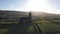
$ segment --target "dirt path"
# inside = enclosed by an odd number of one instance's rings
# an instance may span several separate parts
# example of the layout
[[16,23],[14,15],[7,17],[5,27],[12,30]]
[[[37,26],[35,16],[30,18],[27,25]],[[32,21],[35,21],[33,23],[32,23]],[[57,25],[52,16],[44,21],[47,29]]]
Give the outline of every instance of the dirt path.
[[32,23],[35,30],[35,33],[38,34],[43,34],[40,28],[36,22]]

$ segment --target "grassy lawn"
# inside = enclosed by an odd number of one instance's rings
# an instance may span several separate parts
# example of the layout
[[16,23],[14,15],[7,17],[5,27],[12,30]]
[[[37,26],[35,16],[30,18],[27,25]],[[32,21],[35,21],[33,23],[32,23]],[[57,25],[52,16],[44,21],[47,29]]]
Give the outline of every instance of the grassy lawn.
[[27,32],[27,34],[35,34],[33,26],[29,26]]
[[[60,25],[56,24],[56,23],[60,23],[60,21],[58,20],[56,21],[55,20],[47,21],[46,20],[42,20],[42,21],[36,21],[36,22],[44,33],[50,33],[50,32],[55,32],[55,34],[57,33],[60,33]],[[55,23],[55,22],[57,22]],[[54,21],[54,22],[53,21]]]

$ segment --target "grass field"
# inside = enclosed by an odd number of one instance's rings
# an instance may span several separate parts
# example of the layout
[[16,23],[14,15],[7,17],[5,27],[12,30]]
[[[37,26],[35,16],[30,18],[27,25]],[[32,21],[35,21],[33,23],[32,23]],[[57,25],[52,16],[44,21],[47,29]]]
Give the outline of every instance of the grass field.
[[[8,22],[9,25],[8,26],[7,25],[0,25],[0,34],[5,34],[5,33],[10,32],[8,34],[10,33],[11,34],[13,32],[21,33],[21,32],[27,32],[27,34],[34,34],[34,29],[33,26],[31,24],[28,24],[26,23],[26,24],[14,24],[14,23],[18,23],[18,22]],[[60,20],[49,20],[48,22],[47,20],[35,21],[39,26],[42,31],[42,32],[48,34],[50,33],[50,34],[60,34]],[[11,26],[10,24],[12,24]],[[13,33],[16,34],[16,33]],[[6,22],[5,22],[6,23]],[[26,25],[27,24],[27,25]],[[12,32],[11,31],[12,31]]]
[[0,34],[25,34],[23,33],[30,34],[35,34],[34,31],[34,29],[32,25],[27,23],[23,24],[16,24],[16,21],[14,25],[14,23],[10,23],[10,22],[7,24],[1,24],[0,27]]
[[[36,21],[36,22],[39,26],[43,33],[50,33],[53,34],[51,33],[56,34],[60,34],[60,24],[59,26],[60,21],[58,20],[52,20],[48,21],[44,20],[45,21]],[[56,23],[57,23],[57,24],[56,25]]]

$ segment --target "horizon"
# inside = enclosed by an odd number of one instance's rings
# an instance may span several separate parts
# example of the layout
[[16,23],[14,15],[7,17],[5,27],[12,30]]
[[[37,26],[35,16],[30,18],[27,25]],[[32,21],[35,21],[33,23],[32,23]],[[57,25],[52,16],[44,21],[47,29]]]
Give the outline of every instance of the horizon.
[[42,13],[53,14],[59,14],[57,13],[51,13],[40,11],[24,11],[12,10],[0,10],[1,11],[5,11],[3,12],[7,11],[5,12],[9,11],[13,12],[11,11],[22,12],[32,12],[39,13],[37,12]]

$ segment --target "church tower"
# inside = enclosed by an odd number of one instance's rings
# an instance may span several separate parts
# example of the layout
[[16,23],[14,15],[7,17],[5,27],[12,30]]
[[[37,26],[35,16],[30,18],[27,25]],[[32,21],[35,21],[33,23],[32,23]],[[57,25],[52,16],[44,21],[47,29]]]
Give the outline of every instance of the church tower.
[[29,21],[32,22],[32,15],[30,11],[29,14]]

